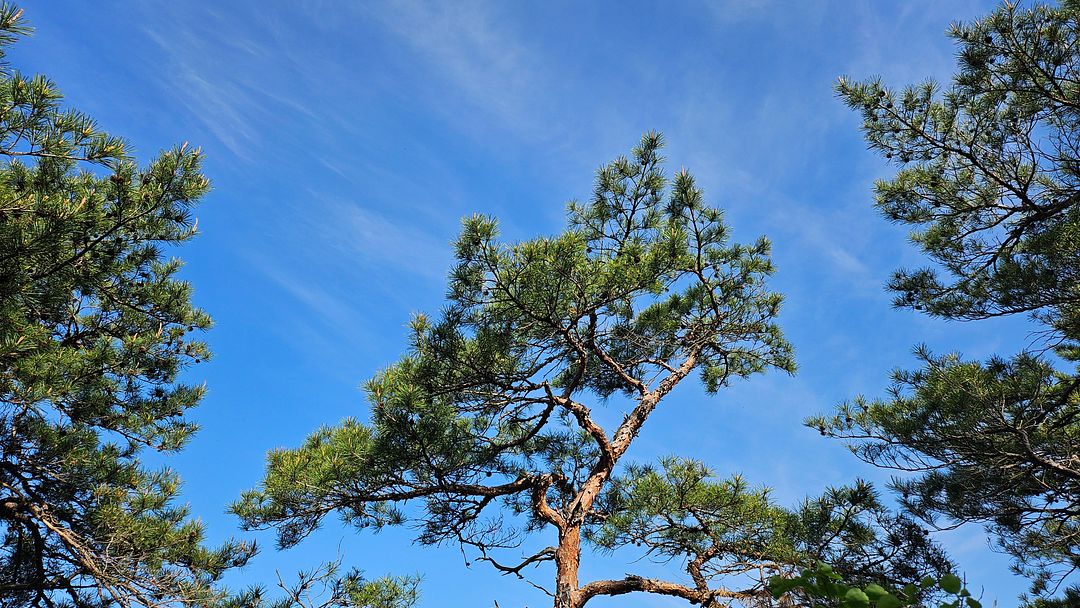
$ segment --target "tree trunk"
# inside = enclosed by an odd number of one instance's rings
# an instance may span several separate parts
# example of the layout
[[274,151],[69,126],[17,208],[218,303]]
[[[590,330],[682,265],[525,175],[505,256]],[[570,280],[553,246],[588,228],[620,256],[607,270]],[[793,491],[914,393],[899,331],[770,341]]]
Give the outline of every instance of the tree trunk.
[[580,562],[581,538],[580,526],[571,526],[559,533],[559,544],[555,552],[556,570],[556,586],[554,604],[554,608],[577,608],[578,574]]

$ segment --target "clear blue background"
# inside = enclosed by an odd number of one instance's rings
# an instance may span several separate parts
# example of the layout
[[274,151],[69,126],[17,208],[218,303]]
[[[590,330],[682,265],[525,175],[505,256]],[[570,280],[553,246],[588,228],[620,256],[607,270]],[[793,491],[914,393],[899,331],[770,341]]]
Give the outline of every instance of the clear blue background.
[[[770,236],[779,270],[772,284],[788,297],[781,321],[798,354],[799,375],[757,377],[711,398],[687,383],[655,414],[630,456],[643,461],[667,453],[700,458],[724,474],[740,472],[787,504],[858,476],[884,481],[888,476],[855,460],[839,442],[824,440],[800,421],[858,393],[882,395],[892,368],[915,364],[909,349],[918,342],[977,358],[1016,351],[1031,341],[1024,322],[944,323],[891,307],[882,286],[895,266],[921,264],[902,227],[891,226],[871,209],[871,184],[895,170],[864,148],[856,117],[837,100],[832,88],[838,75],[881,76],[894,86],[953,73],[955,47],[943,34],[950,21],[972,19],[991,10],[989,2],[812,2],[808,1],[396,3],[115,1],[25,3],[35,34],[12,49],[11,62],[24,72],[44,72],[59,84],[70,104],[96,117],[104,128],[130,139],[141,161],[185,140],[203,148],[215,188],[198,211],[201,236],[180,251],[198,300],[218,324],[207,336],[216,356],[188,376],[210,388],[195,417],[204,429],[184,452],[166,461],[186,479],[184,495],[216,541],[237,534],[261,540],[263,552],[230,583],[265,583],[338,554],[371,574],[423,572],[426,606],[543,606],[548,600],[524,583],[499,577],[483,563],[466,568],[456,547],[426,548],[412,545],[407,528],[375,535],[340,529],[334,521],[295,550],[275,552],[271,534],[241,534],[225,506],[260,480],[267,449],[298,444],[313,428],[368,411],[358,384],[400,355],[410,312],[438,310],[459,218],[475,212],[497,215],[511,240],[560,231],[565,201],[589,196],[594,169],[634,146],[643,132],[654,129],[666,134],[669,175],[684,165],[695,174],[712,202],[724,208],[738,241]],[[976,527],[939,535],[983,597],[1009,607],[1024,586]],[[618,556],[587,562],[585,578],[656,569]],[[677,600],[643,595],[596,601],[597,606],[678,606]]]

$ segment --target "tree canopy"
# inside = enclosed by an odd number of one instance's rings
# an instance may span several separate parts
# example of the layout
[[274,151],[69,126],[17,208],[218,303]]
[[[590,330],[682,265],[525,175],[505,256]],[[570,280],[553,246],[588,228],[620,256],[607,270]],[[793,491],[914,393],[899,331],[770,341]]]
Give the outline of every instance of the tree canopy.
[[[211,325],[209,316],[191,304],[191,287],[176,276],[181,262],[167,257],[167,250],[196,234],[191,208],[209,189],[209,181],[200,173],[200,152],[185,145],[165,152],[142,168],[129,157],[125,142],[100,130],[88,116],[64,107],[55,85],[43,76],[27,77],[5,66],[0,73],[0,326],[0,592],[1,606],[155,606],[210,603],[221,595],[213,586],[225,569],[245,562],[254,547],[236,542],[215,549],[203,545],[203,527],[174,501],[181,483],[171,471],[147,469],[137,459],[145,449],[169,452],[180,449],[196,428],[184,415],[203,396],[203,388],[177,382],[182,369],[209,356],[205,345],[190,335]],[[19,9],[7,3],[0,7],[0,51],[27,31]]]
[[[911,520],[888,513],[866,483],[833,490],[793,511],[774,505],[766,491],[736,477],[719,479],[701,463],[673,457],[654,465],[628,464],[626,454],[652,414],[683,381],[695,374],[711,394],[733,382],[771,369],[794,372],[792,350],[775,322],[782,298],[765,286],[772,267],[769,242],[763,238],[751,245],[731,244],[720,211],[706,204],[691,175],[684,170],[667,180],[662,171],[661,136],[647,133],[629,158],[620,158],[599,170],[591,200],[570,204],[564,233],[513,243],[499,241],[497,221],[484,215],[467,218],[455,244],[456,264],[450,273],[446,307],[435,319],[421,314],[412,319],[408,354],[366,383],[371,421],[352,419],[316,431],[300,448],[272,451],[265,480],[233,507],[248,528],[276,528],[280,546],[294,546],[334,512],[359,529],[411,523],[421,544],[459,543],[463,551],[507,574],[531,578],[534,567],[555,566],[552,578],[533,583],[550,594],[556,607],[582,607],[594,597],[642,592],[673,596],[704,606],[768,604],[767,578],[825,558],[852,576],[900,585],[948,568],[948,561]],[[638,576],[588,581],[578,579],[584,547],[596,552],[631,550],[683,566],[691,583]],[[695,423],[694,410],[681,412],[689,433]]]
[[1037,336],[1018,354],[971,362],[958,354],[940,355],[918,348],[922,369],[898,372],[889,398],[844,404],[836,415],[809,421],[823,432],[851,440],[854,453],[873,464],[917,472],[893,481],[908,510],[922,518],[944,524],[983,522],[1015,560],[1016,571],[1031,577],[1035,594],[1050,594],[1080,568],[1080,266],[1080,2],[1065,0],[1058,6],[1020,8],[1008,2],[983,19],[953,26],[949,33],[958,45],[959,68],[944,91],[933,81],[893,91],[877,80],[855,83],[842,79],[837,90],[845,102],[863,115],[863,130],[870,147],[901,167],[894,178],[876,184],[877,207],[889,220],[913,227],[912,239],[935,265],[928,268],[898,271],[889,286],[897,295],[895,304],[945,319],[981,320],[1010,315],[1030,315]]

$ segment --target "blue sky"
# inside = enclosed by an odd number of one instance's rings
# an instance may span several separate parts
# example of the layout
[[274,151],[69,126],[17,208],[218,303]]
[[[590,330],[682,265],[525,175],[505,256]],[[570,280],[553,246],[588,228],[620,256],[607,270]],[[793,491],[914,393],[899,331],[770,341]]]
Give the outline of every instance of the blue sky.
[[[215,2],[25,2],[35,35],[15,47],[9,58],[23,72],[44,72],[57,82],[70,103],[132,142],[141,161],[182,140],[203,147],[214,189],[197,212],[202,236],[181,250],[198,301],[218,324],[206,337],[216,355],[189,375],[210,388],[195,417],[204,429],[184,452],[167,460],[186,479],[185,496],[216,540],[236,535],[259,538],[265,549],[232,583],[264,583],[340,553],[370,574],[423,572],[425,606],[541,606],[545,598],[527,585],[498,576],[481,563],[466,569],[458,549],[412,546],[408,529],[363,535],[331,525],[294,550],[275,552],[271,535],[244,535],[224,509],[241,491],[258,483],[267,449],[298,444],[312,429],[350,415],[367,416],[359,384],[401,354],[409,314],[439,309],[459,219],[475,212],[497,215],[510,240],[560,231],[566,201],[589,196],[594,169],[629,149],[649,129],[665,133],[669,173],[687,166],[713,203],[724,208],[737,240],[771,237],[778,269],[772,284],[787,297],[781,323],[798,351],[799,375],[756,377],[710,398],[686,385],[654,416],[631,456],[642,461],[669,454],[701,458],[723,474],[740,472],[787,504],[859,476],[881,481],[887,477],[801,425],[801,420],[856,394],[881,395],[892,368],[915,364],[909,349],[918,342],[976,357],[1013,352],[1030,341],[1023,322],[944,323],[892,308],[882,286],[895,266],[921,263],[901,227],[891,226],[871,209],[871,184],[894,170],[864,148],[856,118],[831,90],[838,75],[881,76],[893,86],[951,74],[955,50],[943,33],[950,21],[971,19],[991,10],[988,2],[773,2],[762,0],[701,2],[385,3],[225,1]],[[1024,587],[975,527],[939,536],[986,598],[1007,607]],[[595,603],[600,606],[675,606],[676,601],[644,596]],[[593,564],[586,573],[621,573],[636,568],[613,557]]]

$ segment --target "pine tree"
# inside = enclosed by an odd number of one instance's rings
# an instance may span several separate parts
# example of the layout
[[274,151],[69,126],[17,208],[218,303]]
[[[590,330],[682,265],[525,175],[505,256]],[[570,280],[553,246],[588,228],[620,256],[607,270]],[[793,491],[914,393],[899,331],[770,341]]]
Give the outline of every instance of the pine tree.
[[[794,371],[792,351],[775,322],[782,298],[764,284],[772,270],[767,239],[748,245],[731,245],[719,210],[706,205],[691,175],[683,170],[669,182],[661,172],[660,135],[648,134],[629,158],[619,158],[599,171],[592,200],[569,206],[567,229],[561,234],[514,243],[501,242],[496,220],[476,215],[463,221],[445,309],[437,318],[414,317],[408,355],[374,377],[365,387],[372,410],[369,424],[353,419],[316,431],[301,448],[271,451],[265,482],[233,506],[248,528],[275,528],[281,546],[294,546],[334,512],[359,529],[412,523],[422,544],[458,543],[470,559],[523,579],[547,571],[547,581],[528,580],[549,593],[556,608],[581,608],[593,598],[639,592],[677,597],[702,606],[770,604],[766,578],[826,559],[857,580],[884,580],[897,585],[948,569],[948,562],[911,520],[888,513],[867,483],[835,489],[790,511],[774,504],[768,493],[738,477],[718,478],[701,463],[672,457],[653,465],[629,464],[625,455],[654,412],[683,381],[695,374],[711,394],[733,382],[771,369]],[[682,566],[690,583],[632,575],[610,580],[580,580],[581,559],[619,548]],[[694,411],[682,411],[689,435],[696,433]]]
[[[165,252],[195,235],[192,207],[209,189],[209,182],[200,172],[200,152],[185,145],[166,152],[141,169],[128,155],[125,141],[102,132],[87,115],[63,107],[58,89],[44,76],[27,77],[5,66],[0,73],[0,270],[0,600],[1,607],[209,605],[223,595],[213,586],[225,569],[245,562],[254,546],[232,543],[213,549],[203,545],[203,528],[175,500],[181,481],[169,470],[149,470],[138,462],[143,450],[172,452],[181,448],[196,428],[184,415],[203,396],[203,389],[176,381],[183,368],[209,357],[206,346],[190,335],[210,327],[210,318],[191,304],[191,287],[176,277],[181,264]],[[0,5],[0,51],[28,31],[16,6]]]
[[854,453],[872,463],[919,473],[893,482],[911,513],[932,522],[943,517],[945,526],[969,521],[985,524],[1015,561],[1015,570],[1032,578],[1035,594],[1053,594],[1080,565],[1080,281],[1080,1],[1066,0],[1058,6],[1035,5],[1021,10],[1009,2],[975,23],[954,25],[949,33],[959,46],[959,70],[943,93],[933,81],[894,92],[877,81],[839,83],[838,94],[864,117],[863,130],[871,147],[901,167],[894,178],[877,184],[877,208],[890,220],[913,227],[913,240],[936,266],[897,273],[888,287],[898,294],[894,304],[945,319],[980,320],[1009,315],[1029,315],[1039,327],[1036,340],[1019,354],[979,362],[917,349],[923,369],[898,372],[889,398],[870,402],[861,399],[843,406],[836,416],[808,421],[824,433],[851,440]]

